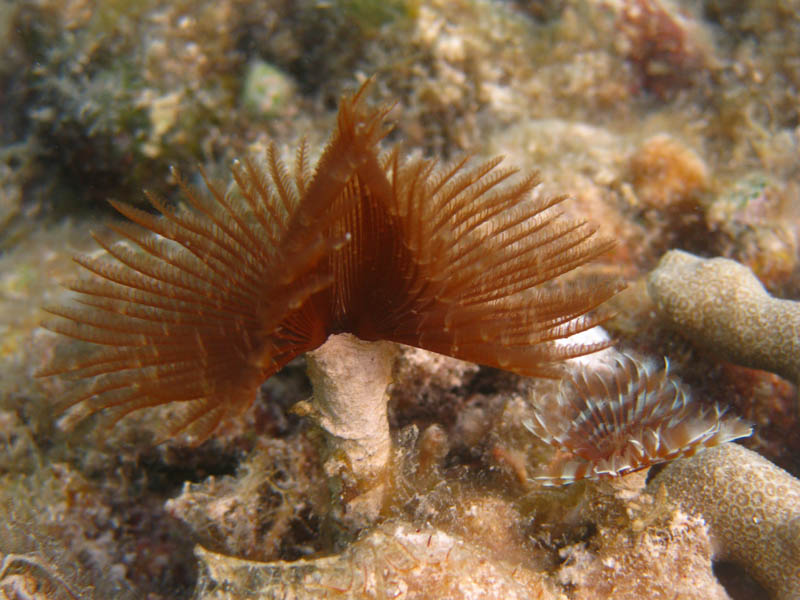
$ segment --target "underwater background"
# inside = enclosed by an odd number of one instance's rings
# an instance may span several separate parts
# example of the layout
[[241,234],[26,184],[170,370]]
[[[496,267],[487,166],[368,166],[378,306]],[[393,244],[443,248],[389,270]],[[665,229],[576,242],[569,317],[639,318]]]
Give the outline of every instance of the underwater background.
[[[0,0],[0,598],[184,599],[291,598],[800,599],[800,434],[797,384],[800,378],[800,2],[796,0],[327,0]],[[198,446],[178,437],[156,444],[169,408],[137,411],[109,428],[98,414],[75,424],[54,408],[70,389],[69,377],[36,377],[56,357],[81,350],[80,344],[40,327],[46,307],[67,304],[75,295],[66,288],[80,273],[73,256],[103,254],[92,235],[122,221],[109,199],[149,210],[144,190],[173,207],[184,201],[175,170],[201,190],[201,169],[223,190],[233,190],[231,168],[236,159],[263,159],[271,141],[291,165],[295,149],[306,139],[314,165],[336,124],[339,101],[369,80],[368,103],[392,105],[385,145],[400,144],[405,155],[451,162],[468,153],[477,162],[502,154],[505,165],[540,174],[536,197],[567,195],[557,210],[594,226],[615,245],[569,278],[624,280],[628,287],[607,301],[603,343],[613,340],[642,397],[658,399],[661,384],[698,409],[710,449],[648,470],[649,463],[676,456],[654,450],[632,473],[612,478],[589,456],[586,478],[574,483],[559,470],[570,456],[571,401],[558,402],[581,385],[518,375],[403,346],[394,365],[388,408],[393,453],[390,490],[378,516],[355,532],[339,523],[318,427],[292,407],[313,394],[301,356],[261,385],[252,406]],[[622,436],[666,435],[685,414],[655,411],[655,420],[629,423]],[[752,436],[716,445],[743,432],[734,423],[752,425]],[[561,424],[547,423],[549,411],[568,415]],[[576,368],[593,369],[590,355]]]

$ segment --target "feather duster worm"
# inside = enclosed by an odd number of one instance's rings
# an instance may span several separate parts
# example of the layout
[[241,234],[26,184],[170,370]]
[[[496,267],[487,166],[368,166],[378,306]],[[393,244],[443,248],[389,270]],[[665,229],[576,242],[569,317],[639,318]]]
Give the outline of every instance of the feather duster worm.
[[652,364],[644,364],[621,353],[610,368],[589,372],[582,366],[564,381],[552,407],[536,409],[533,419],[524,422],[525,427],[535,435],[562,452],[546,474],[536,477],[548,486],[567,484],[584,478],[597,479],[620,476],[680,457],[692,455],[705,448],[750,435],[752,427],[735,417],[727,417],[720,407],[703,408],[694,403],[684,385],[669,373],[668,361],[661,370]]
[[598,317],[585,316],[619,288],[614,282],[553,286],[554,279],[606,251],[612,243],[594,236],[595,227],[563,218],[556,208],[563,197],[535,200],[528,194],[538,183],[535,175],[513,181],[514,169],[499,168],[500,158],[470,167],[466,158],[444,168],[432,160],[401,161],[397,148],[382,154],[377,147],[389,129],[385,123],[389,107],[368,108],[364,100],[364,88],[341,100],[336,130],[312,172],[305,143],[299,146],[291,172],[270,146],[263,169],[247,160],[231,169],[239,192],[227,195],[206,178],[209,195],[202,195],[180,182],[188,207],[171,208],[152,196],[148,198],[160,217],[116,201],[111,204],[132,222],[110,227],[127,243],[116,243],[104,235],[95,236],[107,255],[74,259],[90,274],[70,287],[78,294],[77,305],[47,309],[60,318],[44,324],[50,330],[98,345],[94,354],[49,365],[41,374],[65,374],[81,382],[62,402],[62,408],[74,407],[76,419],[104,410],[114,422],[132,411],[173,402],[182,409],[164,433],[166,437],[184,433],[201,442],[223,421],[249,406],[259,385],[294,357],[322,345],[329,335],[346,332],[365,340],[389,340],[528,375],[556,376],[560,360],[596,350],[600,345],[560,345],[553,342],[597,325]]

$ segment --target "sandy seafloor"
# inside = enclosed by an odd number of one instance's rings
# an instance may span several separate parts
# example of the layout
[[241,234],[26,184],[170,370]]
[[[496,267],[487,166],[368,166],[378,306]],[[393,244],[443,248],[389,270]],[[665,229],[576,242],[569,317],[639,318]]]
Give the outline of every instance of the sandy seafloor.
[[[800,576],[781,591],[726,554],[702,517],[687,514],[638,475],[547,490],[530,479],[553,455],[520,424],[555,385],[406,349],[396,366],[389,418],[402,482],[378,521],[355,536],[342,534],[329,520],[330,500],[314,428],[288,410],[311,393],[300,357],[263,385],[251,409],[197,448],[176,440],[153,446],[159,411],[138,412],[109,430],[95,417],[67,431],[52,407],[71,385],[62,378],[33,377],[55,354],[76,350],[76,344],[40,328],[44,305],[61,305],[71,296],[62,286],[79,273],[72,255],[99,251],[90,234],[119,219],[105,201],[114,199],[145,207],[144,188],[173,203],[181,201],[170,166],[197,184],[198,166],[226,185],[234,158],[262,154],[270,139],[288,156],[304,135],[317,156],[334,125],[338,98],[371,77],[370,102],[393,102],[391,144],[447,161],[467,152],[479,159],[504,154],[509,164],[541,173],[540,194],[568,194],[563,211],[596,224],[617,246],[578,274],[620,277],[629,287],[609,303],[617,315],[604,326],[621,349],[661,361],[664,356],[701,406],[719,405],[754,424],[755,434],[741,443],[798,478],[800,472],[797,388],[784,369],[773,373],[736,363],[659,314],[644,282],[666,251],[678,248],[702,257],[727,257],[751,269],[772,297],[800,302],[800,3],[796,0],[507,0],[286,0],[2,0],[0,12],[0,596],[4,598],[651,598],[728,598],[736,600],[800,596]],[[753,538],[752,555],[780,546],[800,565],[796,529],[770,531]],[[422,476],[417,462],[433,462]]]

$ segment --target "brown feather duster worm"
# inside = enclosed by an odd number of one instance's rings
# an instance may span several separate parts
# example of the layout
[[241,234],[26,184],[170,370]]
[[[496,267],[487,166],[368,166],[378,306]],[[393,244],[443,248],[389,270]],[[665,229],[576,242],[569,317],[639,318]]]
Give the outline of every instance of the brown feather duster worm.
[[112,226],[122,243],[103,235],[94,236],[107,253],[99,258],[76,257],[88,274],[69,287],[78,293],[75,306],[47,308],[60,318],[44,324],[50,330],[97,345],[95,353],[50,365],[41,374],[65,374],[80,382],[62,402],[62,408],[75,407],[75,419],[103,410],[115,420],[142,408],[172,403],[181,409],[164,434],[188,433],[195,442],[207,438],[220,423],[250,405],[260,384],[297,355],[320,346],[330,334],[348,332],[364,340],[389,340],[528,375],[556,376],[560,360],[596,350],[602,345],[555,344],[559,340],[597,325],[599,318],[586,315],[619,289],[614,281],[553,286],[554,279],[605,252],[612,242],[596,237],[594,226],[564,218],[556,208],[564,198],[531,199],[536,175],[514,179],[515,169],[499,168],[500,158],[471,166],[466,158],[445,167],[425,158],[402,161],[396,148],[382,154],[377,147],[389,130],[385,122],[389,107],[370,108],[364,102],[364,87],[341,101],[336,129],[312,172],[307,145],[299,145],[291,171],[270,145],[263,168],[248,160],[231,168],[238,190],[228,195],[203,176],[210,194],[201,194],[180,183],[188,206],[170,207],[149,195],[158,216],[115,201],[111,204],[132,222]]
[[653,363],[644,363],[624,354],[617,354],[613,365],[590,371],[584,366],[577,368],[564,380],[553,404],[535,408],[534,418],[523,423],[528,430],[561,452],[547,472],[534,478],[549,486],[568,484],[584,478],[599,479],[620,476],[680,457],[690,456],[705,448],[750,435],[752,431],[750,426],[736,417],[728,417],[720,406],[704,408],[693,401],[687,388],[674,376],[670,374],[668,360],[661,369]]

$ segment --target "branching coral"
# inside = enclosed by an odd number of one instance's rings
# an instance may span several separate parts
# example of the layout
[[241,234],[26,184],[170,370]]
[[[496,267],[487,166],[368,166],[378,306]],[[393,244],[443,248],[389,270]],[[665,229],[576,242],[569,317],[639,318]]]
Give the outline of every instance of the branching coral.
[[742,566],[779,600],[800,598],[800,481],[754,452],[734,444],[724,444],[689,459],[675,461],[666,467],[648,486],[656,494],[663,485],[670,500],[674,501],[687,513],[702,516],[708,526],[716,559],[732,561]]
[[[513,183],[514,169],[499,169],[500,157],[470,167],[467,157],[445,167],[421,157],[402,162],[397,148],[381,155],[377,145],[386,134],[387,107],[368,108],[363,88],[341,101],[336,130],[312,173],[307,146],[299,146],[292,174],[270,146],[263,171],[249,160],[232,168],[239,192],[230,196],[206,179],[211,196],[206,198],[181,184],[191,209],[171,208],[150,197],[161,218],[121,203],[113,206],[141,227],[119,224],[111,228],[137,248],[96,235],[108,256],[75,260],[94,276],[74,283],[79,305],[48,309],[62,318],[46,324],[52,330],[100,346],[95,354],[50,365],[42,374],[64,373],[81,382],[60,404],[74,409],[76,418],[105,410],[113,421],[142,408],[166,404],[179,405],[178,416],[166,425],[165,437],[184,432],[198,442],[208,437],[222,421],[241,412],[251,403],[260,384],[298,354],[319,348],[331,335],[347,333],[367,343],[385,339],[528,375],[557,376],[560,361],[608,345],[555,343],[596,325],[603,317],[586,315],[617,291],[616,282],[550,285],[552,281],[606,251],[612,242],[598,238],[592,225],[564,218],[556,208],[564,197],[530,198],[538,178],[532,174]],[[372,494],[389,453],[384,394],[389,372],[357,394],[332,392],[348,375],[332,372],[334,363],[361,351],[355,342],[311,361],[331,372],[314,377],[316,383],[338,380],[328,392],[317,384],[312,408],[305,408],[327,432],[333,460],[348,466],[353,480],[341,497]],[[346,432],[365,415],[375,415],[362,425],[373,431]],[[372,369],[362,356],[349,370]],[[374,501],[366,513],[377,511]]]
[[592,371],[585,367],[575,370],[562,385],[553,405],[536,407],[533,419],[523,423],[530,431],[562,452],[546,474],[536,477],[548,485],[558,485],[586,478],[602,478],[623,475],[681,456],[688,456],[704,448],[749,435],[752,429],[739,419],[726,417],[725,410],[718,407],[704,408],[693,401],[688,391],[675,376],[669,374],[668,362],[661,370],[652,364],[642,363],[626,355],[620,354],[615,357],[615,364]]
[[682,251],[674,250],[666,253],[648,279],[648,291],[655,302],[660,314],[696,345],[731,361],[745,366],[772,371],[796,383],[800,381],[800,302],[772,298],[749,268],[726,258],[703,259]]

